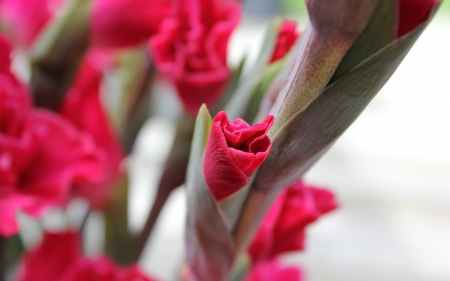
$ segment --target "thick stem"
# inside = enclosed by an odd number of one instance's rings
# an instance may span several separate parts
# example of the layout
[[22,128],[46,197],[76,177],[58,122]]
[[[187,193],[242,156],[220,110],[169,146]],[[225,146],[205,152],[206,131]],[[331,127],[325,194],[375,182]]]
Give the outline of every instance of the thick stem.
[[296,113],[304,109],[327,85],[342,59],[370,21],[380,0],[308,0],[306,2],[311,23],[307,31],[303,36],[299,50],[291,72],[272,109],[272,114],[276,116],[275,121],[269,133],[272,138],[283,124]]
[[253,186],[250,191],[249,195],[242,211],[240,219],[237,224],[233,233],[236,244],[237,253],[242,253],[248,246],[269,209],[279,193],[279,192],[272,190],[268,191],[258,190]]

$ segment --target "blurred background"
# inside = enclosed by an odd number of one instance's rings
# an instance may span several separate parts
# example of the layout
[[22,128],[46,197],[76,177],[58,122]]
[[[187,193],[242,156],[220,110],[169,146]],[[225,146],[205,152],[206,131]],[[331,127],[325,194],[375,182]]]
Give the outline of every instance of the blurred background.
[[[326,216],[310,227],[307,234],[307,250],[303,253],[287,256],[285,262],[300,265],[303,269],[306,280],[313,281],[393,280],[424,281],[450,281],[450,1],[444,1],[437,15],[419,39],[397,71],[360,117],[334,146],[306,175],[306,182],[333,189],[340,203],[340,210]],[[160,117],[149,119],[140,135],[134,152],[128,161],[132,169],[132,201],[131,227],[138,229],[143,225],[152,200],[163,162],[169,150],[174,131],[170,120]],[[183,188],[173,193],[158,222],[151,241],[148,245],[142,265],[154,275],[170,280],[182,261],[185,212],[185,196]],[[244,0],[245,14],[242,24],[232,37],[230,63],[235,66],[244,54],[253,54],[261,42],[265,29],[272,18],[279,16],[299,21],[302,31],[306,26],[307,20],[303,1]],[[163,96],[167,101],[176,107],[176,96]],[[161,83],[160,87],[164,90],[168,86]]]

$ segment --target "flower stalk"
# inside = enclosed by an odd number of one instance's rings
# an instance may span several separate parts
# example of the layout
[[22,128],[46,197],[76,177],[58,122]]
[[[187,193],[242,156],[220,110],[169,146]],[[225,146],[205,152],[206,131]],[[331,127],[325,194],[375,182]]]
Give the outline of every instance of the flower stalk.
[[43,33],[34,46],[32,51],[31,66],[31,87],[34,97],[37,106],[44,107],[57,111],[62,102],[67,91],[72,84],[83,57],[89,46],[89,30],[90,0],[77,0],[72,2],[63,16],[57,17]]

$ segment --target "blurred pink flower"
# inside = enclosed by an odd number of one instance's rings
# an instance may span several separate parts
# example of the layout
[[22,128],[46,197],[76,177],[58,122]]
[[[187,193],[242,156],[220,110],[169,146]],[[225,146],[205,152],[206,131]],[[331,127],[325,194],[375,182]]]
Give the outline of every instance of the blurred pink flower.
[[278,60],[283,58],[291,49],[299,37],[301,35],[297,31],[297,23],[293,21],[283,21],[283,22],[280,28],[278,36],[273,54],[270,63],[276,62]]
[[21,267],[17,281],[33,281],[37,280],[54,281],[134,281],[138,280],[143,281],[155,281],[157,280],[146,277],[137,266],[133,265],[126,268],[121,268],[116,265],[106,255],[91,259],[82,256],[80,238],[77,233],[70,230],[62,233],[45,233],[42,243],[27,253],[26,253],[22,260]]
[[93,43],[96,47],[117,48],[134,46],[144,42],[157,32],[163,19],[170,13],[172,0],[94,0],[93,9],[91,19],[91,36]]
[[14,40],[18,43],[27,47],[31,45],[37,36],[53,16],[56,10],[61,7],[66,0],[2,0],[0,3],[0,18],[2,23],[6,25],[11,32]]
[[237,119],[231,124],[225,112],[221,111],[214,117],[207,145],[205,152],[203,168],[206,182],[216,200],[221,200],[231,195],[236,192],[246,184],[253,173],[264,161],[268,156],[271,145],[270,139],[268,138],[267,133],[273,122],[273,116],[269,115],[262,123],[251,126],[241,119]]
[[172,16],[163,21],[160,32],[150,40],[150,48],[157,68],[173,79],[179,96],[186,111],[195,116],[203,102],[209,107],[213,107],[225,91],[230,75],[227,65],[227,47],[230,36],[239,21],[240,13],[240,7],[238,1],[212,0],[180,0],[175,7]]
[[91,183],[84,183],[76,184],[72,190],[74,195],[86,198],[94,208],[103,208],[112,194],[114,188],[116,183],[123,174],[121,164],[125,154],[116,134],[112,127],[102,103],[100,93],[100,86],[103,75],[103,67],[107,67],[114,62],[109,60],[107,54],[103,54],[96,51],[91,51],[84,60],[73,85],[67,94],[60,111],[62,115],[68,119],[80,130],[88,133],[94,140],[99,150],[104,153],[106,160],[106,174],[104,180],[100,183],[95,184]]
[[18,229],[16,218],[17,211],[22,210],[33,216],[38,216],[45,207],[50,204],[60,204],[67,201],[72,185],[76,183],[89,182],[100,182],[104,176],[104,159],[103,154],[99,152],[92,139],[87,135],[80,132],[71,124],[56,114],[43,110],[31,109],[30,96],[26,88],[9,70],[8,59],[9,55],[6,38],[0,36],[0,64],[2,71],[0,71],[0,235],[9,236],[17,233]]
[[286,252],[304,249],[305,231],[306,227],[311,223],[315,221],[321,216],[337,208],[333,193],[325,189],[321,189],[305,185],[301,180],[282,192],[272,206],[265,218],[251,244],[248,250],[253,262],[259,262],[271,259],[278,255]]
[[278,261],[274,260],[267,262],[258,264],[253,266],[247,276],[242,280],[247,281],[299,281],[303,280],[301,272],[299,268],[291,266],[286,267],[281,265]]

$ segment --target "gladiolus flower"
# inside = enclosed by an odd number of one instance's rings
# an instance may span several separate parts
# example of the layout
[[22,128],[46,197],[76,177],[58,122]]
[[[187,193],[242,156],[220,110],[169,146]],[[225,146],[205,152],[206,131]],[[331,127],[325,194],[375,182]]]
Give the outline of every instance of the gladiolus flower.
[[91,184],[87,183],[75,185],[72,191],[76,195],[86,198],[94,208],[102,208],[106,203],[112,193],[114,185],[122,175],[121,164],[125,154],[117,137],[111,126],[110,122],[101,102],[100,89],[101,80],[103,76],[101,66],[105,64],[110,64],[107,58],[103,58],[101,53],[91,52],[85,59],[80,68],[79,73],[72,87],[67,94],[60,110],[61,114],[72,122],[79,130],[87,132],[92,136],[99,150],[103,152],[106,158],[106,174],[104,180],[98,184]]
[[[80,132],[68,122],[56,114],[41,110],[31,109],[30,95],[25,87],[9,70],[8,60],[9,52],[2,52],[0,56],[1,69],[0,76],[0,235],[9,236],[17,233],[18,228],[15,216],[18,210],[22,210],[33,216],[38,216],[45,207],[50,204],[60,204],[67,200],[71,186],[76,183],[87,182],[95,183],[101,181],[104,175],[104,159],[92,140],[89,136]],[[0,51],[6,50],[6,39],[0,36]]]
[[266,216],[248,250],[253,262],[259,262],[271,259],[278,255],[286,252],[304,249],[305,229],[309,224],[315,221],[321,216],[337,208],[334,196],[329,190],[307,186],[301,181],[298,182],[282,192],[274,203]]
[[175,8],[174,14],[163,22],[159,33],[150,40],[150,48],[157,68],[173,80],[182,103],[187,112],[195,116],[203,102],[209,107],[214,106],[224,92],[230,76],[230,72],[227,66],[227,44],[232,31],[236,27],[240,14],[240,8],[238,2],[234,1],[213,0],[209,1],[203,0],[181,0]]
[[171,0],[95,0],[91,18],[91,36],[94,45],[98,47],[116,48],[125,47],[131,47],[144,42],[157,32],[163,19],[170,13],[171,7]]
[[290,21],[283,21],[283,22],[280,28],[278,36],[273,54],[270,63],[276,62],[278,60],[283,58],[291,49],[299,37],[301,35],[297,31],[297,26],[296,22]]
[[65,0],[35,0],[31,1],[27,0],[3,0],[0,5],[0,17],[5,25],[11,30],[11,34],[18,43],[27,47],[31,45],[45,26],[51,19],[57,9],[61,7]]
[[221,200],[236,192],[246,184],[253,173],[264,161],[267,157],[271,146],[271,142],[267,135],[274,118],[270,114],[262,123],[251,126],[241,119],[236,119],[232,124],[229,120],[225,112],[221,111],[214,117],[210,134],[205,152],[203,168],[206,182],[216,200]]
[[399,10],[399,15],[398,28],[397,33],[399,38],[406,34],[415,29],[419,24],[423,22],[428,18],[431,11],[438,3],[438,0],[398,0]]
[[137,280],[146,281],[155,281],[157,280],[146,277],[137,266],[133,265],[126,268],[120,268],[116,265],[106,256],[101,256],[96,258],[90,259],[83,257],[81,251],[81,243],[79,235],[72,231],[68,231],[61,233],[46,233],[42,241],[36,248],[25,254],[22,263],[22,268],[17,281],[33,281],[37,280],[56,281],[94,281],[98,280],[109,281],[133,281]]
[[298,267],[288,266],[288,267],[280,265],[278,261],[274,260],[269,262],[258,264],[252,267],[249,273],[245,278],[244,281],[299,281],[303,280],[301,271]]

